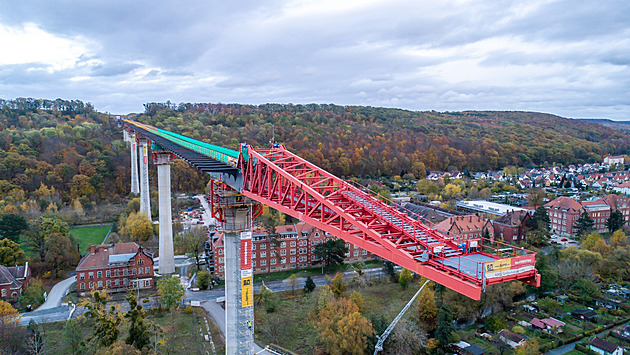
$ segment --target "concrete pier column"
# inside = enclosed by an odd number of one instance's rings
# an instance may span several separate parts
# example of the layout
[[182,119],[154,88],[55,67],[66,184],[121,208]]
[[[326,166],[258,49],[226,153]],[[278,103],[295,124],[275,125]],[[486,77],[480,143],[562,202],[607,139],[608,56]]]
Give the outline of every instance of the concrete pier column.
[[144,214],[150,221],[151,219],[150,194],[149,187],[149,177],[148,154],[148,142],[146,138],[139,138],[138,140],[139,142],[141,155],[140,168],[140,212]]
[[[251,260],[252,231],[225,231],[224,233],[225,268],[226,332],[226,354],[245,354],[250,355],[254,353],[253,330],[254,319],[253,300],[253,280]],[[225,215],[232,214],[234,226],[244,226],[251,223],[251,207],[237,208],[227,210]]]
[[159,268],[158,272],[163,275],[173,274],[175,271],[173,241],[172,223],[171,200],[171,183],[170,168],[173,161],[173,156],[169,153],[158,152],[153,154],[154,162],[157,167],[159,202]]
[[138,165],[138,144],[134,133],[132,132],[130,135],[130,140],[131,162],[131,192],[135,194],[139,194],[140,190],[139,186]]

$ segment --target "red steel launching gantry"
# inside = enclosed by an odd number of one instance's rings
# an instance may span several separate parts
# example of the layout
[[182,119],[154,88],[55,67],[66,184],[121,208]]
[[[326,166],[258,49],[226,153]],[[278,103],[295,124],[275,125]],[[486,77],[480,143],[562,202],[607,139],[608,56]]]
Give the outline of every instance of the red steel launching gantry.
[[[138,131],[151,139],[163,149],[171,151],[198,168],[212,175],[214,179],[223,181],[220,196],[212,199],[218,204],[239,200],[238,194],[283,212],[407,269],[476,300],[480,299],[481,293],[487,285],[516,280],[535,286],[540,286],[540,276],[535,268],[535,253],[524,249],[499,242],[482,238],[469,239],[459,243],[416,220],[403,211],[376,198],[365,189],[339,178],[290,152],[282,145],[274,143],[270,149],[256,149],[244,143],[239,152],[193,140],[187,137],[124,119],[125,127]],[[216,173],[209,167],[217,162],[223,162],[226,166]],[[216,215],[220,218],[220,206],[214,205]],[[198,156],[213,160],[211,164]],[[226,188],[234,191],[226,194]],[[261,213],[255,210],[254,216]]]

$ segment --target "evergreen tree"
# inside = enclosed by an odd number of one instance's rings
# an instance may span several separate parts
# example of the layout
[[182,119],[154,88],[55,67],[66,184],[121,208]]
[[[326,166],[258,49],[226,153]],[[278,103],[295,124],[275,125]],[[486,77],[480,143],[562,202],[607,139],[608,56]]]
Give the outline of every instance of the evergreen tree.
[[312,276],[308,276],[305,283],[304,289],[305,293],[309,293],[313,291],[316,287],[316,285],[311,277]]
[[22,232],[27,230],[28,226],[27,221],[22,217],[18,215],[14,214],[5,214],[0,219],[0,237],[7,238],[15,242],[18,242],[19,236]]
[[316,245],[314,249],[314,254],[319,260],[312,262],[315,264],[320,263],[322,259],[327,270],[329,266],[334,265],[341,264],[345,258],[345,254],[348,252],[348,248],[345,246],[345,242],[341,239],[330,239],[323,243]]
[[75,319],[69,319],[65,324],[63,330],[63,339],[64,337],[66,348],[65,346],[66,353],[70,354],[77,355],[85,353],[85,344],[81,337],[81,331],[77,322]]
[[574,229],[576,229],[577,235],[580,236],[584,235],[589,231],[591,230],[594,224],[593,220],[586,211],[583,211],[579,218],[578,219],[574,224]]
[[450,343],[452,338],[452,334],[455,330],[453,323],[453,314],[450,308],[447,304],[443,303],[438,311],[437,322],[437,327],[435,335],[435,339],[439,341],[439,347],[445,351]]
[[621,213],[618,209],[613,212],[612,212],[610,216],[607,220],[606,223],[607,227],[610,232],[614,232],[620,229],[624,225],[625,221],[625,219],[622,213]]
[[94,319],[94,326],[93,333],[91,340],[95,341],[99,347],[108,347],[118,340],[119,332],[119,328],[118,327],[122,320],[116,309],[116,307],[112,305],[109,309],[106,309],[107,303],[107,297],[105,292],[94,291],[92,295],[93,300],[87,300],[83,302],[83,306],[87,308],[85,315],[90,318]]
[[132,345],[139,350],[150,344],[151,335],[149,330],[149,326],[144,322],[145,315],[142,306],[138,304],[138,303],[133,290],[130,290],[126,299],[129,304],[129,309],[125,315],[129,322],[129,334],[125,341],[128,344]]

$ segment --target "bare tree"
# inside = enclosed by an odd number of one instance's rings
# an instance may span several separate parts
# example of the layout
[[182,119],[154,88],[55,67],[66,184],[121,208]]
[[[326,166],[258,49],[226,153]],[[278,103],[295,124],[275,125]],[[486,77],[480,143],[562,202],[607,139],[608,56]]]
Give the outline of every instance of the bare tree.
[[427,338],[427,333],[414,322],[403,318],[397,325],[391,337],[390,347],[384,349],[386,354],[419,354],[421,349],[426,344]]

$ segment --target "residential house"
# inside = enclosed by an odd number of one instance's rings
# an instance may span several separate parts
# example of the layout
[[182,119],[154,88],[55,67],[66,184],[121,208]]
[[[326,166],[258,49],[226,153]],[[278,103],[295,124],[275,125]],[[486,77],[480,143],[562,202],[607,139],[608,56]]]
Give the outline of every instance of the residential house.
[[404,209],[402,212],[406,212],[411,217],[421,221],[426,224],[433,225],[441,222],[447,218],[452,216],[465,215],[465,213],[436,206],[426,203],[417,201],[413,203],[407,203],[403,205]]
[[525,239],[526,231],[526,223],[530,218],[529,211],[519,210],[517,211],[510,211],[493,222],[494,236],[505,241],[519,241]]
[[134,289],[149,288],[154,285],[153,276],[154,276],[153,257],[149,251],[133,242],[128,243],[106,244],[90,247],[90,253],[83,257],[76,268],[77,274],[77,289],[79,293],[84,293],[94,289],[108,289],[113,292],[119,292]]
[[483,349],[475,345],[469,345],[469,346],[463,349],[460,353],[460,354],[465,355],[482,355],[486,354],[486,351]]
[[19,266],[7,267],[0,264],[0,300],[12,302],[17,300],[22,294],[30,282],[31,274],[30,268],[27,261],[25,265]]
[[589,343],[589,349],[594,351],[599,354],[606,355],[624,355],[624,350],[620,347],[607,341],[597,337],[594,337]]
[[609,299],[601,297],[596,297],[595,299],[597,307],[604,307],[608,309],[619,309],[621,306],[623,302],[619,300],[613,299]]
[[525,338],[508,330],[504,329],[499,332],[497,336],[499,341],[500,341],[509,346],[513,349],[515,349],[520,346],[526,341]]
[[[304,222],[276,227],[276,236],[272,238],[264,229],[255,229],[252,235],[252,263],[253,273],[257,274],[287,270],[308,268],[320,261],[314,254],[315,246],[336,237]],[[218,237],[213,243],[215,276],[223,280],[224,276],[225,261],[223,234],[218,233]],[[352,263],[377,259],[375,255],[350,243],[346,243],[347,251],[345,262]]]
[[553,334],[562,333],[563,329],[563,328],[566,324],[563,322],[556,319],[552,317],[548,317],[550,318],[545,318],[540,320],[544,325],[544,330],[548,332]]
[[560,295],[556,297],[556,301],[561,302],[559,303],[563,304],[570,299],[569,296],[565,295]]
[[470,344],[464,341],[458,341],[460,342],[452,343],[450,345],[451,349],[455,352],[459,354],[461,354],[462,351],[469,346],[470,346]]
[[621,193],[625,195],[630,195],[630,182],[624,182],[615,187],[613,187],[613,191]]
[[571,311],[572,318],[573,317],[577,319],[584,320],[586,320],[592,322],[596,322],[597,320],[597,313],[592,310],[586,309],[576,309]]
[[494,240],[494,229],[490,221],[476,215],[465,215],[463,216],[454,216],[448,218],[434,226],[434,229],[453,239],[454,241],[458,242],[476,238],[481,238],[484,232],[487,231],[491,240]]

